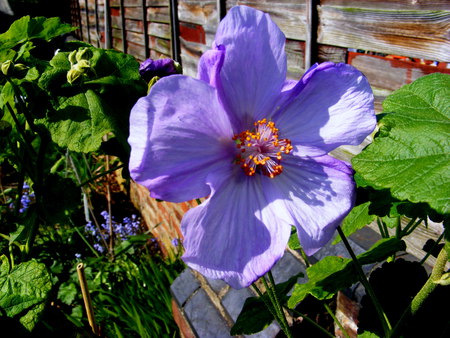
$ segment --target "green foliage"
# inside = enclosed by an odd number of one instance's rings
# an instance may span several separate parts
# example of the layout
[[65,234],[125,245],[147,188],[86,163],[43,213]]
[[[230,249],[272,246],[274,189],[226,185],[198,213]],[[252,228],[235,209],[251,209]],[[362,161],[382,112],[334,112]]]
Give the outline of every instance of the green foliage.
[[415,203],[426,202],[440,214],[449,214],[448,189],[450,178],[450,145],[448,136],[450,111],[450,75],[435,73],[421,78],[409,85],[403,87],[392,94],[383,102],[383,111],[388,112],[380,121],[380,129],[372,144],[351,161],[356,172],[369,184],[378,189],[389,189],[394,197],[400,200],[407,200]]
[[129,150],[126,140],[128,136],[128,115],[122,112],[128,112],[139,97],[145,95],[146,85],[137,71],[138,63],[132,56],[111,50],[105,50],[91,47],[83,49],[90,52],[89,65],[89,70],[71,84],[67,82],[67,74],[74,67],[69,60],[70,52],[59,52],[50,62],[50,68],[42,74],[39,84],[49,95],[54,96],[56,92],[58,96],[53,101],[53,109],[44,119],[39,121],[49,129],[53,141],[60,146],[76,152],[89,152],[99,150],[103,136],[111,132],[118,138],[124,150]]
[[40,17],[30,18],[30,16],[25,16],[20,19],[15,21],[6,32],[0,35],[0,52],[14,47],[18,45],[34,39],[40,39],[49,41],[58,36],[74,31],[76,28],[70,25],[62,23],[59,17],[50,18]]
[[[332,297],[339,291],[353,284],[358,281],[358,275],[355,269],[354,262],[350,259],[340,257],[328,256],[308,268],[307,273],[309,279],[308,283],[295,285],[292,295],[288,301],[288,307],[293,308],[309,294],[321,300],[328,299]],[[389,238],[378,242],[366,252],[356,257],[362,265],[375,263],[382,261],[394,253],[406,249],[405,242],[396,238]]]
[[7,258],[4,255],[0,257],[1,262],[0,271],[0,311],[7,316],[13,318],[18,318],[21,324],[30,332],[39,320],[52,287],[50,276],[46,268],[45,264],[32,260],[11,267]]
[[[355,206],[342,222],[341,227],[344,233],[347,237],[356,231],[363,228],[368,224],[375,220],[375,215],[369,213],[370,202],[365,202],[365,203]],[[333,244],[337,244],[341,239],[338,235],[333,242]]]
[[[270,304],[270,300],[266,291],[261,297],[251,297],[247,298],[241,311],[233,327],[231,328],[230,335],[245,335],[254,334],[263,330],[273,322],[275,318],[269,310],[266,304]],[[276,293],[281,302],[285,303],[288,298],[287,294],[297,282],[298,278],[303,276],[303,273],[290,278],[288,281],[278,284],[275,287]]]

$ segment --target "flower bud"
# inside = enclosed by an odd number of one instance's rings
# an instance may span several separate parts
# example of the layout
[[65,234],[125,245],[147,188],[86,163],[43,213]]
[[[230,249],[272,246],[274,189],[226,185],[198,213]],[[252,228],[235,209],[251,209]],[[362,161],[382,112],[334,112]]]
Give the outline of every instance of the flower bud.
[[14,65],[14,72],[18,72],[19,73],[28,69],[29,67],[23,64],[19,63]]
[[92,56],[92,54],[90,50],[86,47],[81,49],[76,53],[76,61],[79,62],[83,60],[89,60]]
[[81,77],[84,73],[84,71],[82,71],[72,68],[74,69],[70,69],[67,74],[67,81],[71,84],[72,84]]
[[69,54],[68,58],[71,64],[71,66],[72,66],[77,63],[76,56],[77,51],[75,50],[73,51]]
[[77,70],[84,72],[89,69],[90,69],[90,62],[86,60],[82,59],[83,60],[78,60],[80,61],[71,68]]
[[[174,61],[174,60],[167,58],[162,59],[158,59],[154,60],[152,59],[148,59],[141,63],[139,70],[140,75],[148,82],[156,76],[160,78],[171,75],[179,73],[180,65]],[[179,65],[177,70],[177,64]]]
[[6,60],[8,61],[3,62],[1,66],[1,70],[4,75],[7,76],[11,76],[13,73],[14,67],[14,63],[10,60]]
[[446,286],[450,285],[450,273],[448,272],[449,273],[444,273],[439,280],[435,281],[434,282],[434,283],[439,284],[445,286]]

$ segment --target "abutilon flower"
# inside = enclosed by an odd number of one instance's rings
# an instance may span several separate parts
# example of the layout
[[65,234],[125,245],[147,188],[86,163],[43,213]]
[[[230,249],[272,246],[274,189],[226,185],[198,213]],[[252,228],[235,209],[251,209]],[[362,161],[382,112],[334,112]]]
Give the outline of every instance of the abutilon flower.
[[266,13],[244,6],[238,6],[231,9],[219,25],[213,47],[199,59],[198,80],[180,75],[168,76],[158,81],[147,96],[139,99],[131,112],[129,142],[131,146],[130,170],[132,179],[149,188],[152,197],[171,202],[180,202],[208,196],[205,202],[187,212],[181,222],[185,252],[182,258],[187,264],[209,278],[222,279],[235,288],[246,287],[268,271],[284,253],[292,227],[296,227],[300,242],[306,254],[312,255],[329,241],[337,227],[353,206],[355,189],[350,166],[328,155],[330,151],[344,144],[358,145],[374,130],[376,122],[373,107],[373,94],[365,77],[350,65],[327,62],[314,65],[298,82],[286,80],[285,36]]

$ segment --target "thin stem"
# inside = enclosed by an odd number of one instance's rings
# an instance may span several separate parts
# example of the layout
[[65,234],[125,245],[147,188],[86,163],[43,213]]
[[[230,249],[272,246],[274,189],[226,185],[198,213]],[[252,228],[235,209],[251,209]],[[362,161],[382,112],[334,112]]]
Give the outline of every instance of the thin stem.
[[353,261],[361,282],[365,288],[368,294],[371,299],[376,310],[382,325],[385,335],[387,337],[392,328],[390,323],[377,298],[373,289],[368,281],[360,263],[359,262],[340,226],[338,226],[337,230],[352,259]]
[[268,273],[269,280],[271,285],[275,302],[274,306],[278,307],[280,318],[287,331],[290,335],[289,325],[286,318],[283,308],[281,304],[278,296],[276,292],[275,283],[273,275],[270,269]]
[[306,268],[310,267],[311,266],[311,262],[310,264],[308,257],[302,248],[299,248],[300,254],[303,259],[305,263]]
[[416,218],[412,220],[408,223],[408,225],[403,229],[402,233],[402,237],[406,236],[412,233],[417,227],[419,225],[422,223],[423,219],[420,219],[416,222],[415,222],[417,218]]
[[252,283],[252,286],[255,291],[258,295],[263,301],[269,311],[276,320],[277,316],[273,307],[271,303],[270,304],[256,285],[255,283]]
[[377,224],[379,228],[380,234],[382,238],[388,238],[389,236],[389,235],[386,228],[385,230],[385,226],[380,217],[377,217]]
[[[126,165],[122,164],[110,169],[109,169],[86,180],[78,184],[78,187],[80,187],[84,186],[89,183],[94,181],[101,177],[105,176],[106,175],[122,168]],[[88,167],[87,167],[89,172],[90,172],[90,168]]]
[[333,312],[329,306],[326,302],[323,302],[323,304],[325,308],[329,315],[333,318],[334,322],[338,325],[342,333],[348,338],[350,338],[349,334],[347,332],[342,325]]
[[37,156],[35,151],[28,142],[27,139],[25,132],[16,115],[9,102],[6,102],[6,106],[9,110],[10,114],[13,119],[17,129],[23,140],[26,149],[31,157]]
[[302,318],[315,327],[323,333],[328,336],[334,338],[335,336],[333,335],[324,328],[317,323],[313,320],[307,316],[293,309],[290,310],[292,311]]
[[267,282],[267,281],[263,275],[262,279],[268,295],[273,307],[276,314],[276,318],[282,329],[288,338],[291,338],[292,336],[283,311],[278,300],[274,286],[274,284],[270,285]]
[[443,232],[436,241],[430,249],[429,249],[427,253],[420,262],[420,263],[422,266],[431,254],[432,250],[437,246],[444,236],[444,232]]

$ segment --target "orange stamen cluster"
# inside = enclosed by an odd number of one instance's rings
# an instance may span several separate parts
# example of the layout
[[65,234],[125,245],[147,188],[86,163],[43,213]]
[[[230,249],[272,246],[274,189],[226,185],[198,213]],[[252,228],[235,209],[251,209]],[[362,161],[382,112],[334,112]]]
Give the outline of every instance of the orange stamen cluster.
[[264,118],[254,123],[255,127],[253,131],[247,130],[233,136],[237,148],[241,151],[237,156],[236,161],[248,176],[252,176],[259,172],[271,178],[273,178],[282,173],[284,167],[280,164],[283,154],[289,154],[293,148],[289,139],[279,139],[279,130],[275,127],[275,123]]

